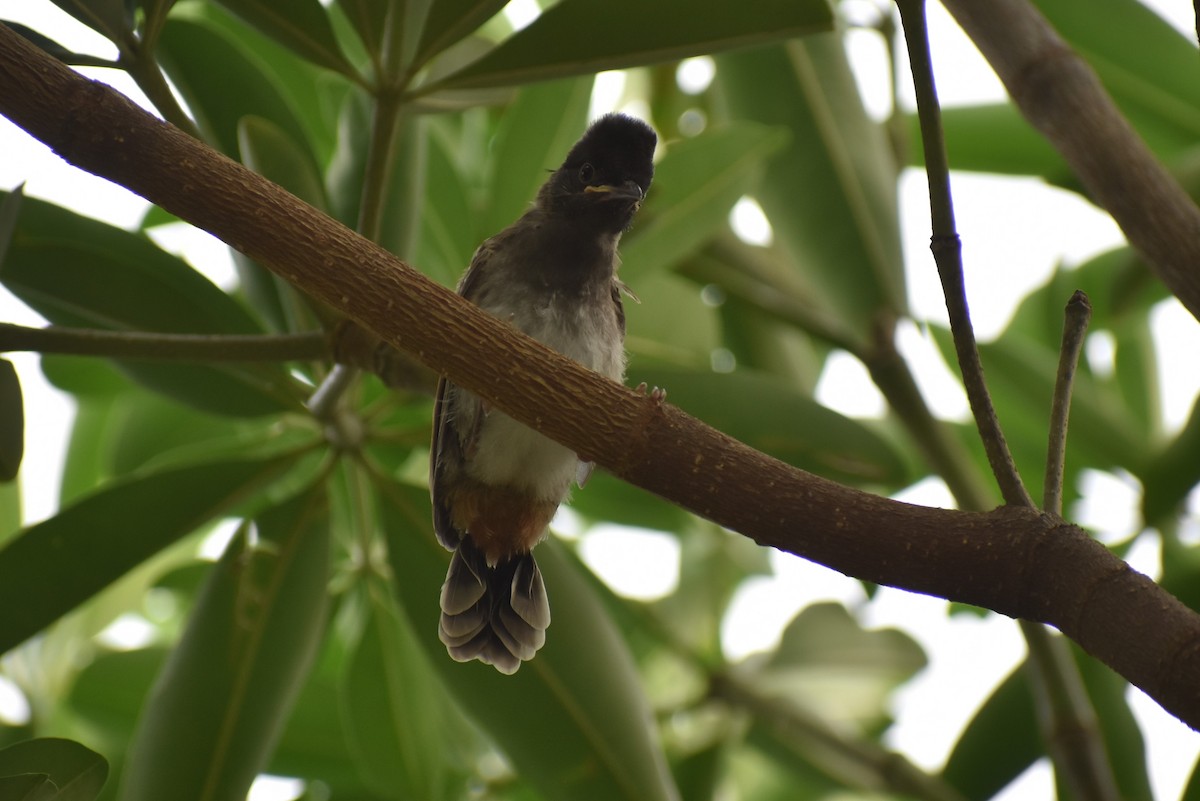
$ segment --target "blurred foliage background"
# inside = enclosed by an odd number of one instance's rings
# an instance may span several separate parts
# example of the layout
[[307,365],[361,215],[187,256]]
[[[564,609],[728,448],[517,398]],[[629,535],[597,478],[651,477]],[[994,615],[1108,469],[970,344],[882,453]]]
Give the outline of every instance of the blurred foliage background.
[[[679,583],[667,597],[645,603],[616,595],[579,559],[577,540],[554,539],[539,550],[555,611],[547,647],[514,677],[449,661],[436,637],[437,597],[448,557],[432,538],[426,479],[431,399],[423,388],[386,387],[370,374],[354,382],[331,418],[315,420],[304,405],[332,366],[311,356],[278,363],[140,361],[45,355],[44,374],[77,401],[57,516],[23,529],[16,483],[22,437],[19,384],[7,362],[0,363],[0,634],[1,670],[31,704],[28,724],[0,726],[0,798],[242,799],[261,772],[304,779],[304,798],[364,801],[663,799],[990,798],[1044,754],[1024,670],[1014,672],[974,716],[940,773],[922,772],[885,745],[890,694],[926,664],[920,646],[898,630],[865,631],[850,608],[820,603],[797,614],[774,650],[731,664],[720,647],[720,622],[737,587],[770,569],[763,549],[602,474],[570,503],[585,527],[612,522],[665,532],[680,542]],[[586,124],[598,70],[626,69],[621,105],[649,119],[661,134],[655,185],[623,247],[622,277],[642,300],[627,306],[631,381],[669,388],[670,401],[747,443],[808,471],[890,495],[928,476],[942,477],[963,509],[998,503],[973,426],[934,418],[895,346],[896,323],[906,317],[905,270],[900,244],[896,181],[920,157],[914,122],[901,108],[882,121],[866,113],[844,52],[845,8],[820,1],[562,0],[515,33],[503,0],[52,0],[117,45],[117,60],[70,52],[36,30],[17,29],[68,63],[126,70],[163,116],[378,242],[433,278],[452,287],[479,242],[516,218]],[[1026,483],[1037,497],[1064,302],[1077,287],[1091,295],[1094,330],[1113,340],[1112,364],[1080,366],[1067,462],[1068,503],[1082,470],[1126,471],[1143,484],[1143,522],[1161,535],[1165,586],[1200,609],[1200,550],[1178,535],[1185,498],[1200,477],[1200,419],[1169,435],[1162,427],[1150,309],[1168,294],[1126,247],[1059,273],[1026,298],[1003,334],[982,348],[992,392]],[[323,329],[330,315],[258,265],[237,256],[238,286],[228,293],[146,235],[175,219],[155,208],[130,232],[12,192],[0,210],[0,283],[53,324],[115,331],[272,336]],[[1194,45],[1133,0],[1108,0],[1102,19],[1089,0],[1038,0],[1037,6],[1098,71],[1124,112],[1185,185],[1195,188],[1200,105]],[[1007,103],[944,110],[953,168],[1034,176],[1078,192],[1067,168]],[[1125,799],[1151,799],[1142,742],[1119,678],[1082,656],[1078,659]],[[838,350],[860,359],[889,404],[882,419],[855,420],[817,403],[812,393],[827,357]],[[747,244],[728,227],[730,209],[746,195],[757,199],[774,233],[769,246]],[[152,627],[148,645],[129,650],[98,637],[115,619],[133,614]],[[852,21],[897,46],[891,7],[857,3]],[[681,89],[680,60],[700,56],[712,80]],[[201,543],[227,542],[217,562],[200,557]],[[1193,775],[1184,797],[1200,799],[1200,776]],[[948,332],[931,329],[951,362]]]

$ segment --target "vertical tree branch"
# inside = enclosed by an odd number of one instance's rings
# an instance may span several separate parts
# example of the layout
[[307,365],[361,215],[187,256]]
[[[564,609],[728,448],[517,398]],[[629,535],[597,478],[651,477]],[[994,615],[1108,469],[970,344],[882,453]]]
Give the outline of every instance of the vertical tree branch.
[[[961,243],[956,230],[949,179],[949,171],[928,44],[924,0],[897,0],[912,66],[929,185],[933,231],[931,245],[943,287],[959,364],[970,403],[992,468],[1007,504],[1031,507],[1035,505],[1020,479],[988,393],[969,315],[961,256]],[[1113,801],[1119,798],[1087,694],[1066,644],[1049,634],[1040,624],[1022,620],[1021,627],[1029,648],[1028,660],[1042,735],[1059,771],[1082,798]],[[1059,374],[1067,386],[1055,393],[1055,413],[1050,440],[1059,444],[1049,458],[1058,461],[1058,489],[1054,496],[1061,498],[1061,454],[1065,441],[1065,397],[1069,399],[1070,383],[1079,351],[1077,342],[1070,353],[1064,352]],[[1069,332],[1080,340],[1083,334],[1072,328]]]
[[1077,290],[1072,296],[1066,307],[1059,363],[1052,405],[1044,487],[1043,510],[1054,515],[1062,515],[1062,489],[1064,470],[1068,421],[1074,377],[1091,314],[1091,307],[1087,294]]
[[970,318],[961,259],[961,242],[957,233],[950,184],[948,164],[928,43],[924,0],[898,0],[914,81],[929,187],[933,231],[931,247],[942,283],[957,355],[968,399],[992,469],[1006,503],[1031,507],[1035,505],[1021,480],[1003,434],[987,388]]

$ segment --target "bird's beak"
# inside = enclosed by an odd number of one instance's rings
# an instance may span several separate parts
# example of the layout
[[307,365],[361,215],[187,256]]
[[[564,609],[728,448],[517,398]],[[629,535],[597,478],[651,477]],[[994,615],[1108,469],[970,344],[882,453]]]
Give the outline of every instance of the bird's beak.
[[634,181],[630,180],[619,186],[608,185],[588,186],[584,188],[584,192],[606,194],[609,198],[616,199],[633,200],[639,202],[643,199],[643,193],[639,185]]

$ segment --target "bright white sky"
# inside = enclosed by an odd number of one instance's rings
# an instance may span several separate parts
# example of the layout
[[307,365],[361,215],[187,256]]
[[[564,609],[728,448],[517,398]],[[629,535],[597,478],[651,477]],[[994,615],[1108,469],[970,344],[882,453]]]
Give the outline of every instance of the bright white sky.
[[[774,577],[752,580],[739,592],[723,628],[723,642],[732,659],[771,646],[797,610],[814,601],[835,599],[859,609],[867,625],[901,627],[919,640],[931,657],[931,666],[896,696],[897,723],[889,734],[890,743],[926,768],[937,769],[978,703],[1023,656],[1024,646],[1014,623],[1000,616],[947,618],[943,601],[884,588],[869,604],[856,581],[793,557],[773,552]],[[1044,282],[1059,262],[1078,263],[1123,241],[1110,218],[1076,196],[1027,180],[957,174],[953,182],[974,321],[981,339],[998,335],[1024,295]],[[69,166],[0,117],[0,189],[26,182],[26,192],[118,225],[132,227],[146,208],[145,200]],[[33,354],[11,354],[25,390],[28,430],[22,478],[26,521],[52,515],[72,408],[69,400],[46,385]],[[652,533],[610,527],[583,533],[583,555],[616,589],[638,598],[668,593],[677,575],[677,549],[672,539]],[[939,5],[930,4],[931,37],[940,96],[945,105],[1002,99],[1003,88],[983,59]],[[1172,301],[1155,310],[1155,335],[1173,348],[1161,351],[1165,418],[1175,428],[1183,422],[1200,389],[1200,324]],[[900,186],[905,242],[911,304],[917,319],[945,323],[945,309],[928,248],[929,218],[924,174],[909,171]],[[1135,690],[1132,704],[1146,732],[1156,799],[1177,799],[1200,749],[1200,738]],[[1136,524],[1137,491],[1128,478],[1098,474],[1089,478],[1088,503],[1072,511],[1076,519],[1112,538],[1128,536]],[[937,414],[964,419],[967,406],[960,389],[918,326],[907,324],[900,342]],[[112,46],[43,0],[0,0],[0,18],[23,22],[77,51],[110,54]],[[818,388],[819,400],[850,415],[877,416],[884,404],[860,364],[845,356],[831,359]],[[887,106],[883,46],[873,34],[851,35],[850,50],[868,106],[881,115]],[[233,279],[223,245],[201,233],[177,230],[163,246],[183,252],[195,265],[217,265],[213,279],[226,286]],[[1005,792],[1004,801],[1038,801],[1055,797],[1050,769],[1041,763]],[[1145,0],[1192,39],[1193,7],[1182,0]],[[927,481],[904,492],[904,500],[938,506],[953,505],[941,481]],[[0,321],[37,325],[43,322],[0,287]],[[615,105],[623,81],[619,75],[602,75],[592,107],[599,114]],[[735,213],[735,223],[751,238],[770,237],[752,200]],[[110,82],[137,100],[142,98],[130,82],[112,71],[89,70],[88,75]],[[261,783],[252,794],[254,801],[286,799],[289,785]],[[1130,557],[1138,569],[1156,575],[1158,554],[1149,546]],[[515,0],[508,11],[515,20],[528,15],[533,0]],[[580,536],[568,513],[559,519],[568,536]],[[705,80],[701,61],[682,79]],[[639,552],[639,569],[631,569],[626,554]],[[0,680],[0,715],[5,713],[5,686]],[[875,6],[862,2],[863,14]]]

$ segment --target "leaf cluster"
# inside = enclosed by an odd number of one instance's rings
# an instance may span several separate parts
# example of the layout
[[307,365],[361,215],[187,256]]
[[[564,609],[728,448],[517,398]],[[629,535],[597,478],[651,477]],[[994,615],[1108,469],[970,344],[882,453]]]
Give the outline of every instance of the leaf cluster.
[[[57,735],[90,743],[108,763],[67,740],[36,739],[0,751],[0,781],[20,798],[241,799],[261,772],[302,778],[307,799],[655,799],[880,797],[989,799],[1043,754],[1025,673],[1013,673],[974,716],[941,773],[923,773],[883,746],[891,693],[926,663],[920,647],[900,631],[865,631],[851,610],[829,603],[801,611],[772,652],[731,665],[720,649],[721,620],[740,585],[769,569],[763,551],[640,490],[600,474],[570,504],[586,527],[609,521],[667,533],[680,547],[680,582],[664,599],[638,602],[615,594],[588,569],[572,540],[551,540],[540,553],[556,616],[547,648],[515,677],[449,661],[436,637],[437,595],[448,557],[433,539],[424,477],[431,405],[426,382],[387,386],[374,375],[353,379],[328,410],[307,405],[334,365],[310,354],[272,362],[238,360],[232,338],[227,359],[43,357],[43,372],[78,402],[57,515],[21,530],[17,493],[0,486],[0,643],[5,673],[32,703],[27,725],[0,727],[0,744]],[[966,427],[932,418],[893,342],[907,305],[904,266],[895,189],[902,169],[915,161],[910,122],[900,110],[881,122],[866,113],[844,50],[844,26],[823,2],[561,1],[515,32],[500,3],[462,0],[187,0],[53,0],[117,46],[116,60],[69,52],[35,30],[20,32],[66,62],[127,70],[163,116],[394,252],[444,285],[453,285],[477,243],[515,218],[587,122],[598,70],[626,69],[624,96],[657,126],[663,143],[650,198],[622,247],[622,277],[642,300],[628,309],[630,380],[669,388],[671,402],[754,447],[817,474],[885,494],[939,475],[968,507],[988,495],[986,458]],[[1164,584],[1194,608],[1200,556],[1177,535],[1182,503],[1200,476],[1197,420],[1175,435],[1162,430],[1150,313],[1167,295],[1128,248],[1058,273],[1024,301],[1005,333],[982,349],[993,395],[1024,477],[1039,476],[1062,317],[1071,290],[1085,288],[1096,311],[1093,327],[1115,343],[1112,364],[1081,367],[1067,465],[1068,502],[1084,470],[1127,471],[1144,485],[1143,518],[1164,537]],[[137,231],[123,231],[13,191],[0,208],[0,283],[55,326],[115,332],[265,337],[339,329],[334,314],[238,253],[236,288],[224,290],[149,236],[173,217],[152,207]],[[1195,49],[1132,0],[1121,0],[1101,27],[1082,0],[1041,0],[1042,10],[1101,73],[1128,117],[1187,184],[1199,97],[1175,69]],[[1077,191],[1063,165],[1007,104],[945,111],[952,166],[1036,176]],[[1079,661],[1125,798],[1151,798],[1140,737],[1120,681],[1083,656]],[[862,360],[890,405],[883,420],[853,420],[812,397],[827,357],[840,349]],[[24,418],[16,372],[0,360],[0,478],[18,474]],[[748,246],[728,227],[729,210],[747,195],[757,199],[772,226],[769,246]],[[710,57],[716,74],[708,88],[689,95],[674,80],[680,58]],[[123,614],[148,624],[149,640],[131,649],[112,648],[104,633]],[[216,562],[199,556],[202,542],[221,546]],[[952,363],[948,332],[929,329]],[[890,45],[891,19],[882,13],[877,30]]]

